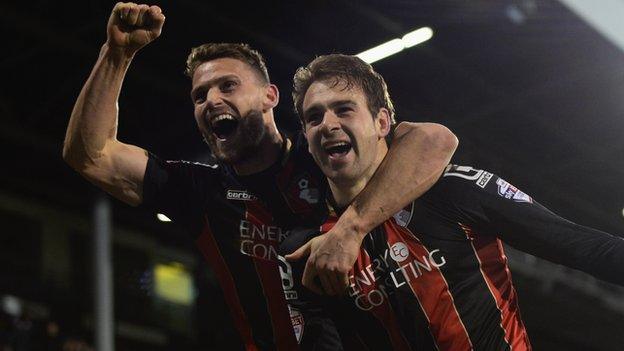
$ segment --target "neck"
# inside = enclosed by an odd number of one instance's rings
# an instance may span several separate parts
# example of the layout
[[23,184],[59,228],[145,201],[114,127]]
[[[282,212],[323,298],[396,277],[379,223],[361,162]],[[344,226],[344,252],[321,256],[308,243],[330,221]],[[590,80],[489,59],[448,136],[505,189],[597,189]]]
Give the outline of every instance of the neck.
[[356,178],[350,179],[328,179],[328,181],[332,194],[337,206],[340,208],[346,208],[366,186],[375,173],[387,153],[387,148],[384,143],[373,162],[365,171]]
[[276,162],[281,157],[284,139],[277,129],[275,123],[271,123],[267,128],[265,136],[257,147],[257,150],[252,157],[232,165],[232,166],[237,175],[248,175],[260,172],[268,168]]

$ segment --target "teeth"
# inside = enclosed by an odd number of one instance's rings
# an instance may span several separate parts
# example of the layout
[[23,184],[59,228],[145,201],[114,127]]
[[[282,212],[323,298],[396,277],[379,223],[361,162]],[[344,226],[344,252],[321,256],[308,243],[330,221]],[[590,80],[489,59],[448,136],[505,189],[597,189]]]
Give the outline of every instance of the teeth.
[[219,115],[212,120],[213,124],[215,122],[218,122],[224,120],[235,120],[233,116],[229,114],[223,114]]
[[338,143],[334,143],[325,145],[325,147],[326,149],[339,146],[349,146],[350,144],[346,142],[336,142]]

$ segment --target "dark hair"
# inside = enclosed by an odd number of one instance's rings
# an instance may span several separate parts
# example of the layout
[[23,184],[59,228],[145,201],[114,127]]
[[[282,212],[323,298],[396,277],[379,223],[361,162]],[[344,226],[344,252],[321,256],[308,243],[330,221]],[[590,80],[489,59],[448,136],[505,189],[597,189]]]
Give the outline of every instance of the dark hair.
[[192,78],[197,67],[206,62],[221,58],[231,58],[239,60],[247,64],[254,69],[264,83],[269,83],[270,81],[266,65],[262,56],[259,52],[251,48],[248,44],[226,43],[208,43],[197,47],[193,48],[187,58],[185,74]]
[[334,86],[344,81],[347,89],[356,86],[360,87],[366,96],[368,107],[374,118],[381,108],[386,108],[390,116],[391,124],[395,125],[394,111],[394,107],[383,78],[379,73],[375,72],[371,65],[358,58],[359,57],[340,54],[331,54],[317,57],[305,67],[301,67],[296,71],[293,81],[293,98],[295,109],[301,120],[303,117],[303,100],[306,93],[310,86],[316,81],[322,81],[333,80]]

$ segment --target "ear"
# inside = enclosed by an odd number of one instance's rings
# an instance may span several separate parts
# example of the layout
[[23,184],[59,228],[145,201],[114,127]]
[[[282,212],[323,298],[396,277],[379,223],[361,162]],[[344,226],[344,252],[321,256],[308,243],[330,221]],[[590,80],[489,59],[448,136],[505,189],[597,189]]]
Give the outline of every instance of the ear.
[[272,84],[268,84],[266,88],[265,96],[263,104],[263,108],[264,110],[268,110],[276,107],[279,101],[279,91],[276,85]]
[[390,132],[392,126],[391,124],[391,120],[389,111],[385,108],[380,108],[379,113],[378,111],[375,121],[379,139],[385,138]]

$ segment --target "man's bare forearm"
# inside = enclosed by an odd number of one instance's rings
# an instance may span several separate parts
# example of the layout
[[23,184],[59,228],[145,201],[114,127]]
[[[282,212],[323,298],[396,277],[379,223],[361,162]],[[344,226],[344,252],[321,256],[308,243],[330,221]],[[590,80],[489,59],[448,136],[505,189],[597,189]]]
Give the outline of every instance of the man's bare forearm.
[[116,138],[118,109],[117,102],[125,75],[133,57],[141,48],[158,38],[162,30],[165,18],[158,6],[120,2],[116,4],[112,11],[107,24],[107,42],[103,46],[97,61],[74,106],[64,141],[63,156],[67,163],[93,183],[124,202],[134,205],[141,203],[142,197],[143,179],[148,159],[147,151],[139,147],[119,142]]
[[94,184],[122,201],[132,205],[138,205],[142,200],[142,178],[147,162],[147,152],[137,146],[121,143],[116,138],[117,130],[118,108],[117,102],[125,75],[133,57],[119,50],[112,49],[104,43],[97,61],[74,106],[67,129],[63,150],[63,158],[69,165]]
[[104,149],[109,142],[116,140],[118,107],[117,103],[124,77],[132,59],[120,51],[110,49],[108,45],[104,43],[98,59],[74,106],[65,137],[63,152],[63,157],[70,165],[78,170],[88,164],[95,163],[102,155]]
[[348,232],[357,233],[362,237],[389,218],[412,201],[419,197],[431,188],[437,181],[450,160],[458,144],[458,140],[452,132],[442,125],[430,123],[403,123],[396,127],[395,137],[386,156],[373,177],[342,215],[336,225],[345,228]]

